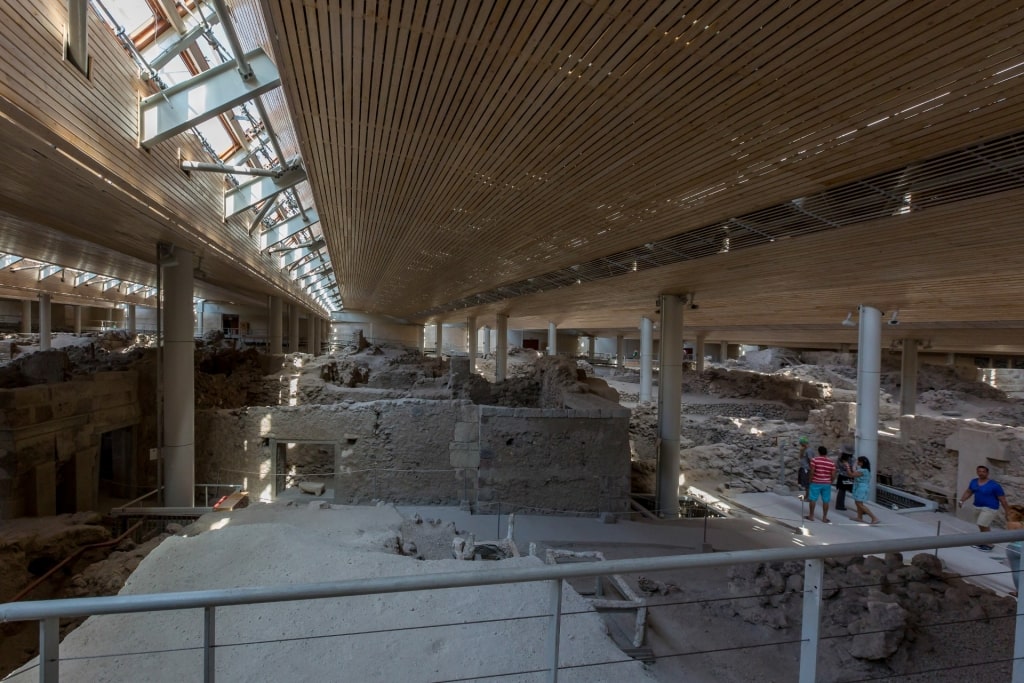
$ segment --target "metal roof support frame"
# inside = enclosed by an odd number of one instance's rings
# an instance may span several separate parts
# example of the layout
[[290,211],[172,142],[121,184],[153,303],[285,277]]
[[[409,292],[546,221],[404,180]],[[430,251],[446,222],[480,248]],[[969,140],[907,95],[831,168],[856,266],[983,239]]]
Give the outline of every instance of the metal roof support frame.
[[176,135],[279,86],[281,82],[277,68],[261,48],[246,54],[244,59],[253,67],[254,77],[248,80],[243,80],[236,69],[236,63],[224,62],[183,82],[161,91],[142,100],[139,107],[140,146],[147,148]]
[[258,177],[226,192],[224,199],[224,219],[229,218],[264,201],[269,200],[284,191],[297,185],[306,180],[306,171],[300,166],[292,166],[276,177]]

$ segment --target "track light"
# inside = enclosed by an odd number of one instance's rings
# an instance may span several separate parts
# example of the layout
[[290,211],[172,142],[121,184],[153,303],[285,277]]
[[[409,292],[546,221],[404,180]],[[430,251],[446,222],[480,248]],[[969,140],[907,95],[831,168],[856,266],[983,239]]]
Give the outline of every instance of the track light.
[[892,313],[889,320],[888,319],[887,324],[892,325],[898,325],[899,323],[898,317],[899,313],[899,309],[895,309]]
[[857,322],[852,319],[852,311],[847,314],[845,319],[840,324],[847,327],[857,327]]

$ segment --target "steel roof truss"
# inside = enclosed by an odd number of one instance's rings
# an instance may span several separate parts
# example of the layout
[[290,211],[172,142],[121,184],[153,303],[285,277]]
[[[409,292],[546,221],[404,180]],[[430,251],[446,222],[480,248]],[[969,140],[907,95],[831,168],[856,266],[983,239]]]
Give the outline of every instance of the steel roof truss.
[[308,220],[303,218],[302,213],[298,214],[278,223],[260,235],[260,249],[264,251],[295,235],[317,223],[319,219],[315,211],[307,210]]
[[155,145],[279,86],[280,78],[277,68],[261,48],[246,54],[245,59],[253,69],[254,77],[245,81],[239,73],[235,62],[225,62],[171,87],[161,91],[142,100],[139,106],[140,145],[145,148]]
[[306,172],[299,164],[291,164],[279,176],[271,177],[258,177],[241,184],[225,193],[224,204],[224,215],[225,219],[235,215],[264,201],[271,199],[283,191],[293,187],[306,180]]

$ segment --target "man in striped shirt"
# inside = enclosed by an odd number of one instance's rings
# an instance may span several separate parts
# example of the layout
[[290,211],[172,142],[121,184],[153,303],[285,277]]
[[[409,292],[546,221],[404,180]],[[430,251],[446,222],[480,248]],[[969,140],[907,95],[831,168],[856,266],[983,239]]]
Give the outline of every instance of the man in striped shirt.
[[828,516],[832,485],[836,474],[836,465],[827,457],[828,451],[823,445],[817,448],[818,455],[810,460],[809,514],[806,519],[813,521],[815,512],[816,502],[821,498],[823,510],[822,523],[830,523]]

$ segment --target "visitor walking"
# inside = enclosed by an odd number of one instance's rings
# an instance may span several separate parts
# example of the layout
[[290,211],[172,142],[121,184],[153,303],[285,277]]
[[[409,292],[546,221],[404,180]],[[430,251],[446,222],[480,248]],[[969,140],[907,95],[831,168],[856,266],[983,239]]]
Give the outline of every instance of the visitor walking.
[[807,501],[810,482],[810,462],[812,458],[812,454],[808,437],[802,436],[799,440],[799,449],[798,484],[802,490],[801,499]]
[[[1003,489],[999,483],[989,478],[989,470],[987,466],[979,465],[976,470],[977,477],[970,482],[959,501],[960,508],[964,507],[965,501],[973,496],[975,522],[981,532],[989,532],[993,521],[998,513],[1001,505],[1008,517],[1010,512]],[[994,546],[986,544],[972,546],[979,550],[991,551]]]
[[852,475],[852,454],[844,448],[841,452],[837,465],[836,487],[837,491],[836,504],[835,509],[838,511],[846,511],[846,494],[852,491],[853,478]]
[[871,518],[870,524],[878,524],[879,520],[865,504],[869,495],[870,485],[870,462],[866,456],[858,456],[852,470],[851,475],[853,479],[852,492],[857,514],[854,519],[859,522],[864,522],[864,514]]
[[809,504],[809,511],[808,520],[814,520],[816,502],[820,499],[822,503],[822,523],[830,523],[828,516],[832,485],[836,472],[836,465],[828,456],[828,450],[823,446],[819,446],[817,456],[810,460],[810,484],[808,496]]

